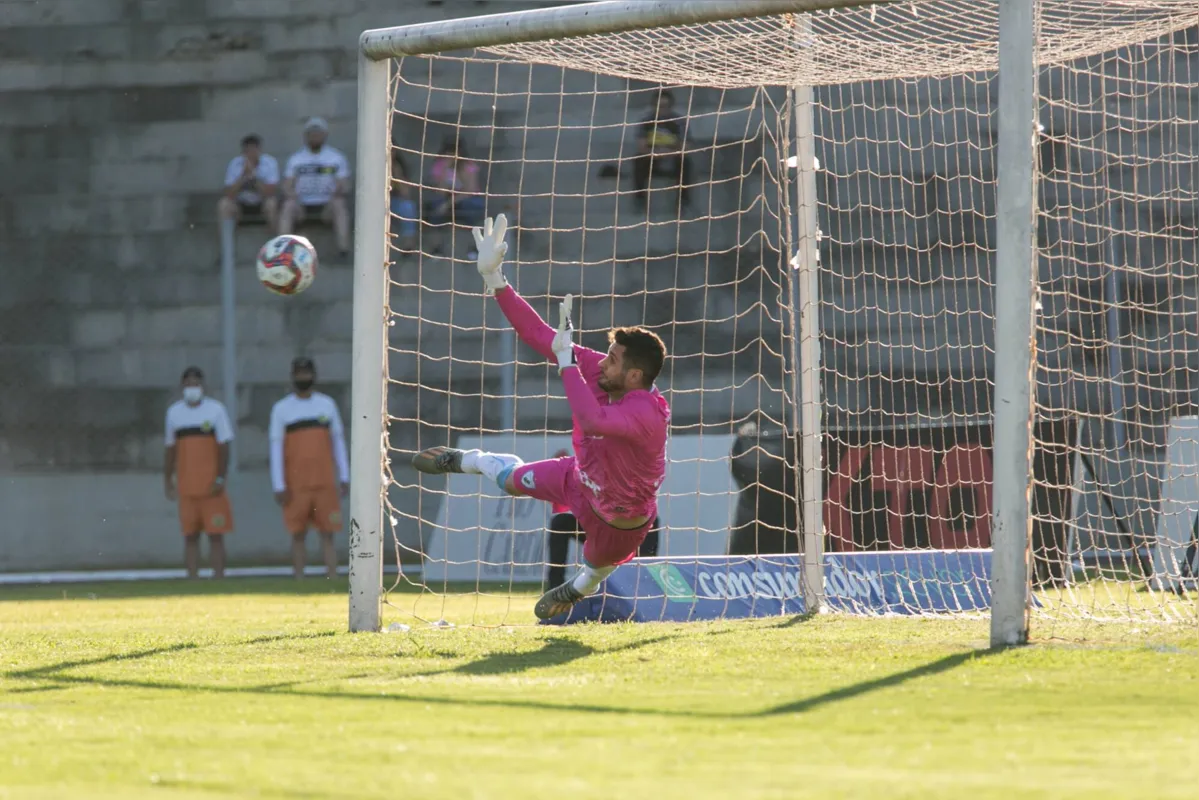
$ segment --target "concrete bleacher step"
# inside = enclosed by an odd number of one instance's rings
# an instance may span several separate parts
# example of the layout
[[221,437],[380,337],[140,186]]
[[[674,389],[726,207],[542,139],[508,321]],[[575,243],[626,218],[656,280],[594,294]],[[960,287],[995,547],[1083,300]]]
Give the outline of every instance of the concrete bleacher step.
[[[15,404],[7,413],[4,450],[0,454],[0,468],[30,470],[111,469],[160,470],[163,456],[162,420],[167,406],[177,398],[177,374],[166,389],[161,386],[95,386],[83,393],[75,386],[33,389],[27,403]],[[267,457],[267,432],[271,405],[288,391],[285,380],[274,385],[254,387],[243,386],[239,392],[238,447],[242,466],[248,468],[264,467]],[[343,385],[331,384],[325,388],[344,404],[346,396]],[[218,381],[209,390],[220,397]]]
[[[184,366],[197,365],[206,372],[210,386],[220,386],[223,352],[220,344],[201,345],[176,343],[172,344],[132,346],[124,345],[102,349],[74,351],[66,355],[66,360],[54,367],[60,386],[73,382],[78,385],[129,388],[176,387]],[[237,354],[239,384],[287,386],[291,358],[302,353],[316,358],[322,382],[342,382],[350,379],[349,361],[351,349],[349,342],[311,339],[303,346],[295,339],[280,339],[267,343],[238,345]]]
[[627,189],[619,195],[613,194],[614,187],[604,187],[603,193],[524,198],[520,210],[521,229],[520,248],[524,260],[585,261],[589,263],[614,260],[625,261],[729,249],[742,243],[748,234],[739,225],[744,210],[735,197],[721,203],[720,195],[702,186],[693,190],[688,208],[680,210],[677,190],[656,179],[649,194],[648,211],[637,206]]

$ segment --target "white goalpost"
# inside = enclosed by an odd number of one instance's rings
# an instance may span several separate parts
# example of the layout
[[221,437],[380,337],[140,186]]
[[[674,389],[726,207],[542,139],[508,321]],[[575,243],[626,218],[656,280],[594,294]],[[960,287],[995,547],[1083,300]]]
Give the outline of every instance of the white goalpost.
[[991,596],[991,646],[1021,644],[1028,637],[1028,543],[1031,532],[1029,489],[1031,470],[1032,367],[1033,221],[1033,173],[1032,140],[1035,116],[1035,0],[1006,0],[998,6],[998,68],[999,72],[997,174],[1001,176],[996,189],[995,322],[993,497]]
[[[550,549],[547,512],[536,500],[508,500],[473,476],[419,477],[407,466],[411,453],[438,443],[515,453],[530,462],[571,447],[571,420],[556,373],[519,342],[477,279],[468,228],[484,215],[509,217],[507,279],[545,318],[567,292],[582,299],[576,320],[583,344],[601,348],[608,328],[643,324],[663,337],[671,354],[657,384],[673,407],[668,476],[661,490],[655,554],[618,569],[588,612],[591,619],[704,619],[810,612],[989,615],[993,645],[1025,642],[1031,624],[1072,634],[1080,623],[1194,621],[1199,613],[1185,592],[1198,569],[1199,451],[1189,440],[1199,399],[1199,253],[1199,110],[1190,99],[1199,70],[1199,0],[718,0],[673,2],[598,2],[368,31],[360,37],[351,423],[350,630],[379,631],[385,604],[416,620],[485,623],[531,620],[528,597],[573,550]],[[654,118],[676,121],[680,143],[656,150]]]

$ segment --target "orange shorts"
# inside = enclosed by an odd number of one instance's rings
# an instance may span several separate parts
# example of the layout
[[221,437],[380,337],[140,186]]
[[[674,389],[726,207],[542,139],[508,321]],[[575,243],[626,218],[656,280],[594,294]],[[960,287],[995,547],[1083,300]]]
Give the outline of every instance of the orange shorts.
[[226,491],[217,495],[191,496],[179,496],[178,507],[181,532],[185,535],[194,535],[202,532],[210,534],[229,534],[232,530],[232,517],[231,506]]
[[309,489],[292,490],[290,499],[283,509],[283,516],[286,528],[292,534],[304,533],[310,526],[322,533],[339,533],[342,529],[342,519],[340,511],[340,498],[338,488],[334,486]]

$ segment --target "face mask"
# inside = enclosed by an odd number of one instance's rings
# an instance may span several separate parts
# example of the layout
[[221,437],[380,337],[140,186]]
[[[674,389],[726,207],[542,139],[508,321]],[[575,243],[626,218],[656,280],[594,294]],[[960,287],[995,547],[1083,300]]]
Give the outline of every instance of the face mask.
[[185,386],[182,391],[182,395],[185,401],[190,404],[197,404],[203,397],[203,391],[202,387],[196,386]]
[[298,379],[293,381],[293,384],[296,390],[300,392],[306,392],[313,386],[313,379]]

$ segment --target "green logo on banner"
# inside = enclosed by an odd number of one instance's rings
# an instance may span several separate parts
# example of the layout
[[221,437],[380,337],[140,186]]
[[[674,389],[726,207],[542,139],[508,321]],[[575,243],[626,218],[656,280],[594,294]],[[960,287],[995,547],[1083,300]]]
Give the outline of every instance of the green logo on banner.
[[689,603],[696,601],[696,596],[691,586],[676,567],[671,564],[654,564],[646,567],[651,576],[661,589],[669,602]]

